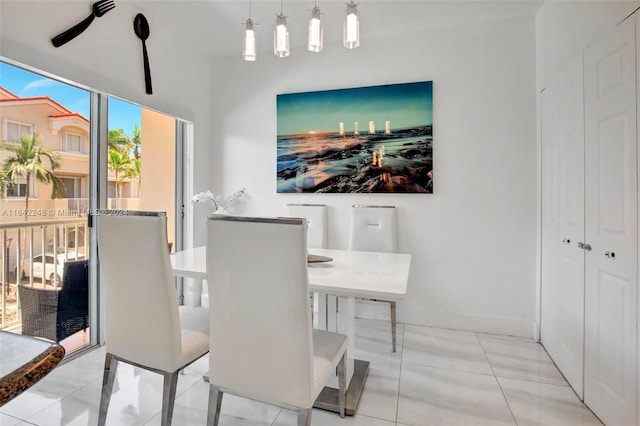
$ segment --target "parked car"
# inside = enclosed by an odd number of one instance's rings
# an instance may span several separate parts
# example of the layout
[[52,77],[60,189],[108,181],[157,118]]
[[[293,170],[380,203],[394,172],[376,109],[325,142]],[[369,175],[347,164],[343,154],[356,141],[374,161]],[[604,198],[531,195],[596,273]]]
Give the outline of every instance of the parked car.
[[[54,266],[54,253],[47,253],[35,256],[32,261],[33,263],[33,274],[34,278],[46,279],[53,283],[56,278],[58,283],[62,282],[64,267],[64,263],[67,261],[71,261],[76,260],[76,251],[69,251],[65,254],[65,252],[57,254],[56,266]],[[84,255],[78,252],[77,259],[78,260],[84,259]],[[43,256],[44,258],[44,264],[43,261]]]

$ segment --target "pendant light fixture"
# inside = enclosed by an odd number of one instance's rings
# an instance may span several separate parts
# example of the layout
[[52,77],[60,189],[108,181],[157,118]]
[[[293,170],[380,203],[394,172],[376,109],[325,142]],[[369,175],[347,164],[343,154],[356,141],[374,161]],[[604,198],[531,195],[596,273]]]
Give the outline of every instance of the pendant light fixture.
[[309,19],[308,34],[308,50],[312,52],[320,52],[323,48],[323,27],[321,19],[321,13],[319,8],[316,2],[312,11],[310,21]]
[[254,27],[254,23],[251,17],[251,0],[249,0],[249,17],[243,24],[244,28],[243,37],[243,47],[242,56],[245,61],[256,61],[257,57],[256,42]]
[[287,19],[283,12],[283,0],[281,0],[281,9],[280,14],[276,14],[276,26],[274,32],[274,54],[278,57],[283,58],[289,56],[290,52],[289,33],[287,25]]
[[357,8],[359,4],[351,0],[347,5],[347,11],[343,29],[343,41],[345,48],[354,49],[360,45],[359,28],[359,16]]

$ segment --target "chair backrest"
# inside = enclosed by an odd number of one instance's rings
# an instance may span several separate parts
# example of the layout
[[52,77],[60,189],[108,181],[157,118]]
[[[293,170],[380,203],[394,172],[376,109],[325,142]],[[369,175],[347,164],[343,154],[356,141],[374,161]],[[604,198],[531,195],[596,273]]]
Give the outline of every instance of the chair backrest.
[[64,269],[62,286],[58,294],[57,313],[57,341],[62,340],[73,333],[77,330],[84,328],[88,325],[89,299],[89,289],[88,282],[89,278],[88,269],[88,260],[69,261],[65,262]]
[[177,295],[167,245],[167,220],[165,212],[129,212],[125,215],[105,213],[97,216],[98,236],[98,252],[100,267],[100,283],[104,293],[106,350],[129,361],[170,372],[178,365],[181,352],[181,334]]
[[313,404],[311,391],[313,380],[313,346],[306,257],[306,224],[304,219],[294,218],[271,219],[210,215],[208,220],[207,263],[211,324],[210,381],[222,390],[263,401],[303,407]]
[[397,225],[396,210],[395,206],[372,206],[354,205],[352,208],[352,216],[350,242],[350,250],[362,251],[387,252],[391,253],[397,252]]
[[[59,301],[68,306],[88,307],[88,259],[73,261],[66,261],[64,265],[63,282],[59,294]],[[59,311],[61,303],[58,304]]]
[[327,248],[327,206],[320,204],[291,204],[287,204],[289,216],[294,217],[305,218],[307,221],[308,230],[307,231],[307,246],[310,248]]

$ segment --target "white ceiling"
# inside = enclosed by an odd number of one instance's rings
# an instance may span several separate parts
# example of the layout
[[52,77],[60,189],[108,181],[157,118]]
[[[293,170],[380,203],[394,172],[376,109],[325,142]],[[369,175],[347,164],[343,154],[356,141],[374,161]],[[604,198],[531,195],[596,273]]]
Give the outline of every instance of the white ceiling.
[[[363,45],[370,38],[438,27],[460,25],[535,15],[544,0],[360,0],[361,38]],[[145,14],[150,23],[152,33],[161,28],[213,58],[240,55],[242,22],[249,17],[249,0],[115,0],[117,5],[133,8]],[[271,50],[273,42],[273,28],[276,14],[280,12],[281,0],[251,0],[251,17],[257,25],[258,50]],[[283,9],[288,21],[292,48],[306,44],[306,27],[315,0],[283,0]],[[341,40],[344,15],[346,10],[345,0],[316,0],[323,14],[325,44]]]

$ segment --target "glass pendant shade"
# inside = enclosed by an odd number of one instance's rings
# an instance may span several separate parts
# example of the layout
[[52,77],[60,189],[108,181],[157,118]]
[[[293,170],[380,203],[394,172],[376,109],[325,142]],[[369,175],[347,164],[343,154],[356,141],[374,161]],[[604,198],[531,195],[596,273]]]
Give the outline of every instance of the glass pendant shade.
[[274,32],[274,54],[278,57],[283,58],[289,56],[290,52],[289,35],[289,30],[288,32],[286,17],[282,14],[277,15],[276,26]]
[[250,17],[245,23],[245,28],[243,36],[243,50],[242,55],[244,60],[249,61],[255,61],[257,58],[256,43],[256,39],[254,29],[254,23]]
[[323,27],[321,19],[320,9],[316,5],[312,11],[312,15],[309,21],[308,36],[308,50],[312,52],[320,52],[323,48]]
[[346,18],[344,22],[343,33],[343,40],[344,46],[350,49],[355,49],[360,45],[359,28],[359,17],[357,8],[358,4],[357,4],[352,1],[347,4],[347,13]]

